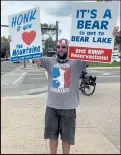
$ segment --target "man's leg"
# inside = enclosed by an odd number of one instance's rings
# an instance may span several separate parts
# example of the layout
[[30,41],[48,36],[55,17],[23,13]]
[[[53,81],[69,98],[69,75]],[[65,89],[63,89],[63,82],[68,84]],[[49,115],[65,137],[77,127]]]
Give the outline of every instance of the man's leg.
[[75,141],[75,134],[76,118],[76,111],[75,109],[72,109],[68,110],[61,110],[60,115],[61,115],[60,126],[60,130],[62,142],[62,148],[63,154],[69,154],[70,150],[70,145],[74,145]]
[[45,128],[44,135],[44,139],[49,139],[49,143],[50,151],[51,154],[57,154],[58,141],[59,133],[59,125],[58,120],[59,122],[58,117],[58,113],[56,109],[49,107],[46,108],[45,119]]
[[70,144],[65,141],[62,140],[62,148],[63,154],[69,154],[70,150]]
[[50,139],[49,144],[50,150],[50,154],[57,154],[58,141],[59,140],[54,140]]

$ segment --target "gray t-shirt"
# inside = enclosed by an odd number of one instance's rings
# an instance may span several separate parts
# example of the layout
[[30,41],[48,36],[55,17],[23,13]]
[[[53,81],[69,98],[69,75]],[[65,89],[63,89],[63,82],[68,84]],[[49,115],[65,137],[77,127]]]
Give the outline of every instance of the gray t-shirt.
[[42,66],[44,68],[45,68],[48,74],[48,95],[47,106],[57,109],[76,109],[80,102],[79,93],[79,78],[82,71],[82,70],[86,70],[86,62],[77,60],[69,60],[68,62],[61,64],[63,63],[58,63],[55,58],[51,57],[52,58],[41,58]]

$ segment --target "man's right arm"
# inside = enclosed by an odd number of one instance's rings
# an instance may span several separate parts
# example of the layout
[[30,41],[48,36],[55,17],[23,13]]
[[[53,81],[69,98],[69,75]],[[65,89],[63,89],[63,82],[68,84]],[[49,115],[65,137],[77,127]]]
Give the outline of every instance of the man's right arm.
[[51,61],[47,58],[40,58],[38,59],[34,59],[34,62],[38,64],[42,67],[46,69],[48,72],[49,68],[50,64],[49,66],[50,62]]

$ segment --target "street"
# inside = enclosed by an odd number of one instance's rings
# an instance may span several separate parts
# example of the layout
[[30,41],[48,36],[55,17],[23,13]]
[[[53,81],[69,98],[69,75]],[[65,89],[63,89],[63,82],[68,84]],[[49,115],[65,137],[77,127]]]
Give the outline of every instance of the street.
[[93,70],[88,70],[88,74],[89,73],[92,75],[97,77],[97,83],[120,83],[120,69],[91,69]]
[[[32,64],[31,63],[27,63],[27,68],[25,69],[20,69],[20,65],[21,66],[24,64],[22,63],[18,63],[2,62],[1,72],[2,83],[1,88],[2,88],[1,95],[2,97],[9,96],[24,95],[28,94],[29,95],[33,95],[40,94],[46,91],[48,86],[47,74],[45,70],[41,68],[37,68],[36,66],[32,66]],[[88,74],[97,77],[97,84],[100,83],[120,83],[120,69],[87,69]]]
[[4,61],[2,62],[1,63],[1,76],[7,73],[8,72],[9,72],[18,67],[24,64],[22,63],[24,62],[16,63],[12,63],[9,61]]

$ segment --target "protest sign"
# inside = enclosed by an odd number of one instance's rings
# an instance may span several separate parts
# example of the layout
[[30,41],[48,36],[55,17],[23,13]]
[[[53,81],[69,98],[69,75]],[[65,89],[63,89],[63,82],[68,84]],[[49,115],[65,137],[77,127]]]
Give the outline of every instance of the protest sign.
[[93,62],[105,62],[107,63],[111,62],[112,56],[112,51],[114,44],[113,30],[116,25],[117,21],[118,9],[119,2],[99,2],[101,3],[94,2],[85,2],[83,3],[77,3],[73,5],[72,14],[71,30],[71,34],[69,46],[68,57],[70,59],[76,59]]
[[37,7],[23,12],[12,15],[10,15],[8,19],[9,21],[9,30],[11,38],[10,47],[10,61],[13,62],[25,60],[34,59],[41,57],[42,57],[42,47],[41,34],[40,17],[40,9]]

